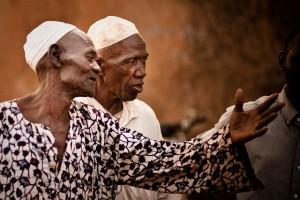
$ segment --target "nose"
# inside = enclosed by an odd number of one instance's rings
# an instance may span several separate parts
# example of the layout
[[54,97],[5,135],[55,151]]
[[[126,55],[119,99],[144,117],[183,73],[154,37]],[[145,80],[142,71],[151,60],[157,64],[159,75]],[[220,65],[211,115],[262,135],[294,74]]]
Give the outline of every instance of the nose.
[[95,60],[92,65],[92,70],[97,74],[99,74],[101,70],[101,68]]
[[140,78],[144,78],[146,75],[146,69],[145,62],[142,61],[141,60],[137,66],[137,68],[134,75],[136,76],[134,77]]

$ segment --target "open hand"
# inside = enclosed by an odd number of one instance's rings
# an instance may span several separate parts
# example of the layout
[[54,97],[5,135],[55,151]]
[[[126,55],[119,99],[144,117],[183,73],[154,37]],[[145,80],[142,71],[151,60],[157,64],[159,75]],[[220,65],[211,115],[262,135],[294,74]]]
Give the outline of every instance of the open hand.
[[248,111],[243,111],[244,95],[242,89],[237,89],[235,96],[235,106],[230,119],[229,123],[229,127],[231,134],[231,139],[233,143],[244,143],[253,139],[266,133],[267,129],[267,125],[277,117],[277,112],[285,105],[282,103],[277,103],[272,106],[272,105],[276,100],[279,94],[273,94],[263,103],[256,108]]

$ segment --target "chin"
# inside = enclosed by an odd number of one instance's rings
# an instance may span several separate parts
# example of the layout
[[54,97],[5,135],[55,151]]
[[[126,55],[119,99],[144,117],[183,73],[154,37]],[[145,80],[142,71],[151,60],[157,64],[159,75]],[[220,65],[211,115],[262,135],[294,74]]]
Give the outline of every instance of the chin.
[[129,95],[127,95],[121,99],[123,100],[121,101],[132,101],[136,99],[138,95],[139,94],[131,95],[133,94]]
[[94,97],[95,96],[95,92],[94,91],[92,92],[86,93],[86,97]]
[[77,97],[94,97],[95,95],[95,91],[84,90],[84,91],[79,92],[77,95]]

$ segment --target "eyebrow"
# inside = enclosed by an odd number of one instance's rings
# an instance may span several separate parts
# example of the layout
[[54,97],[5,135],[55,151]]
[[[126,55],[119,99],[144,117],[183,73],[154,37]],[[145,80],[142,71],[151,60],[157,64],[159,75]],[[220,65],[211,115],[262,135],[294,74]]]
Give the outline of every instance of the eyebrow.
[[88,49],[90,50],[86,50],[88,51],[84,54],[88,55],[86,54],[90,54],[94,56],[95,56],[96,59],[97,55],[97,54],[95,50],[93,49]]
[[148,53],[141,55],[133,54],[127,57],[128,58],[148,58],[149,54],[150,53]]

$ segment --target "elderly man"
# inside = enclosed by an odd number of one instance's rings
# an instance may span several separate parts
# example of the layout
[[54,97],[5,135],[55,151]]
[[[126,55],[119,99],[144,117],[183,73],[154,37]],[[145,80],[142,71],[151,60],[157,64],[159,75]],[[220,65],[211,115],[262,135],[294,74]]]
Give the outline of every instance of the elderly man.
[[134,131],[124,128],[120,128],[118,123],[108,114],[100,111],[91,106],[72,101],[73,98],[80,96],[93,96],[95,92],[95,81],[100,69],[96,62],[96,54],[93,44],[85,34],[74,26],[60,22],[49,21],[41,24],[28,35],[24,48],[27,63],[36,71],[40,85],[37,91],[25,97],[0,103],[0,199],[114,199],[116,195],[116,188],[118,184],[126,184],[147,189],[163,192],[176,192],[181,193],[205,190],[224,190],[234,192],[238,192],[256,188],[259,182],[255,177],[241,146],[231,144],[246,141],[266,132],[265,125],[272,121],[282,105],[270,106],[278,96],[274,95],[256,109],[244,113],[241,92],[237,92],[236,101],[236,107],[229,124],[218,130],[214,128],[202,136],[183,143],[174,143],[152,140]]
[[[162,140],[162,136],[160,126],[157,118],[151,107],[142,101],[136,99],[137,95],[143,90],[144,78],[146,76],[145,67],[148,54],[146,50],[146,46],[138,30],[134,24],[128,20],[113,16],[109,16],[100,20],[90,26],[87,34],[92,40],[96,48],[98,56],[98,60],[101,65],[102,70],[100,74],[98,83],[96,86],[96,93],[95,98],[77,98],[78,101],[92,105],[101,110],[109,112],[119,121],[120,125],[142,133],[147,137],[157,140]],[[182,194],[173,194],[159,193],[134,187],[127,186],[123,186],[117,197],[120,200],[144,200],[173,199],[171,200],[181,199]]]

